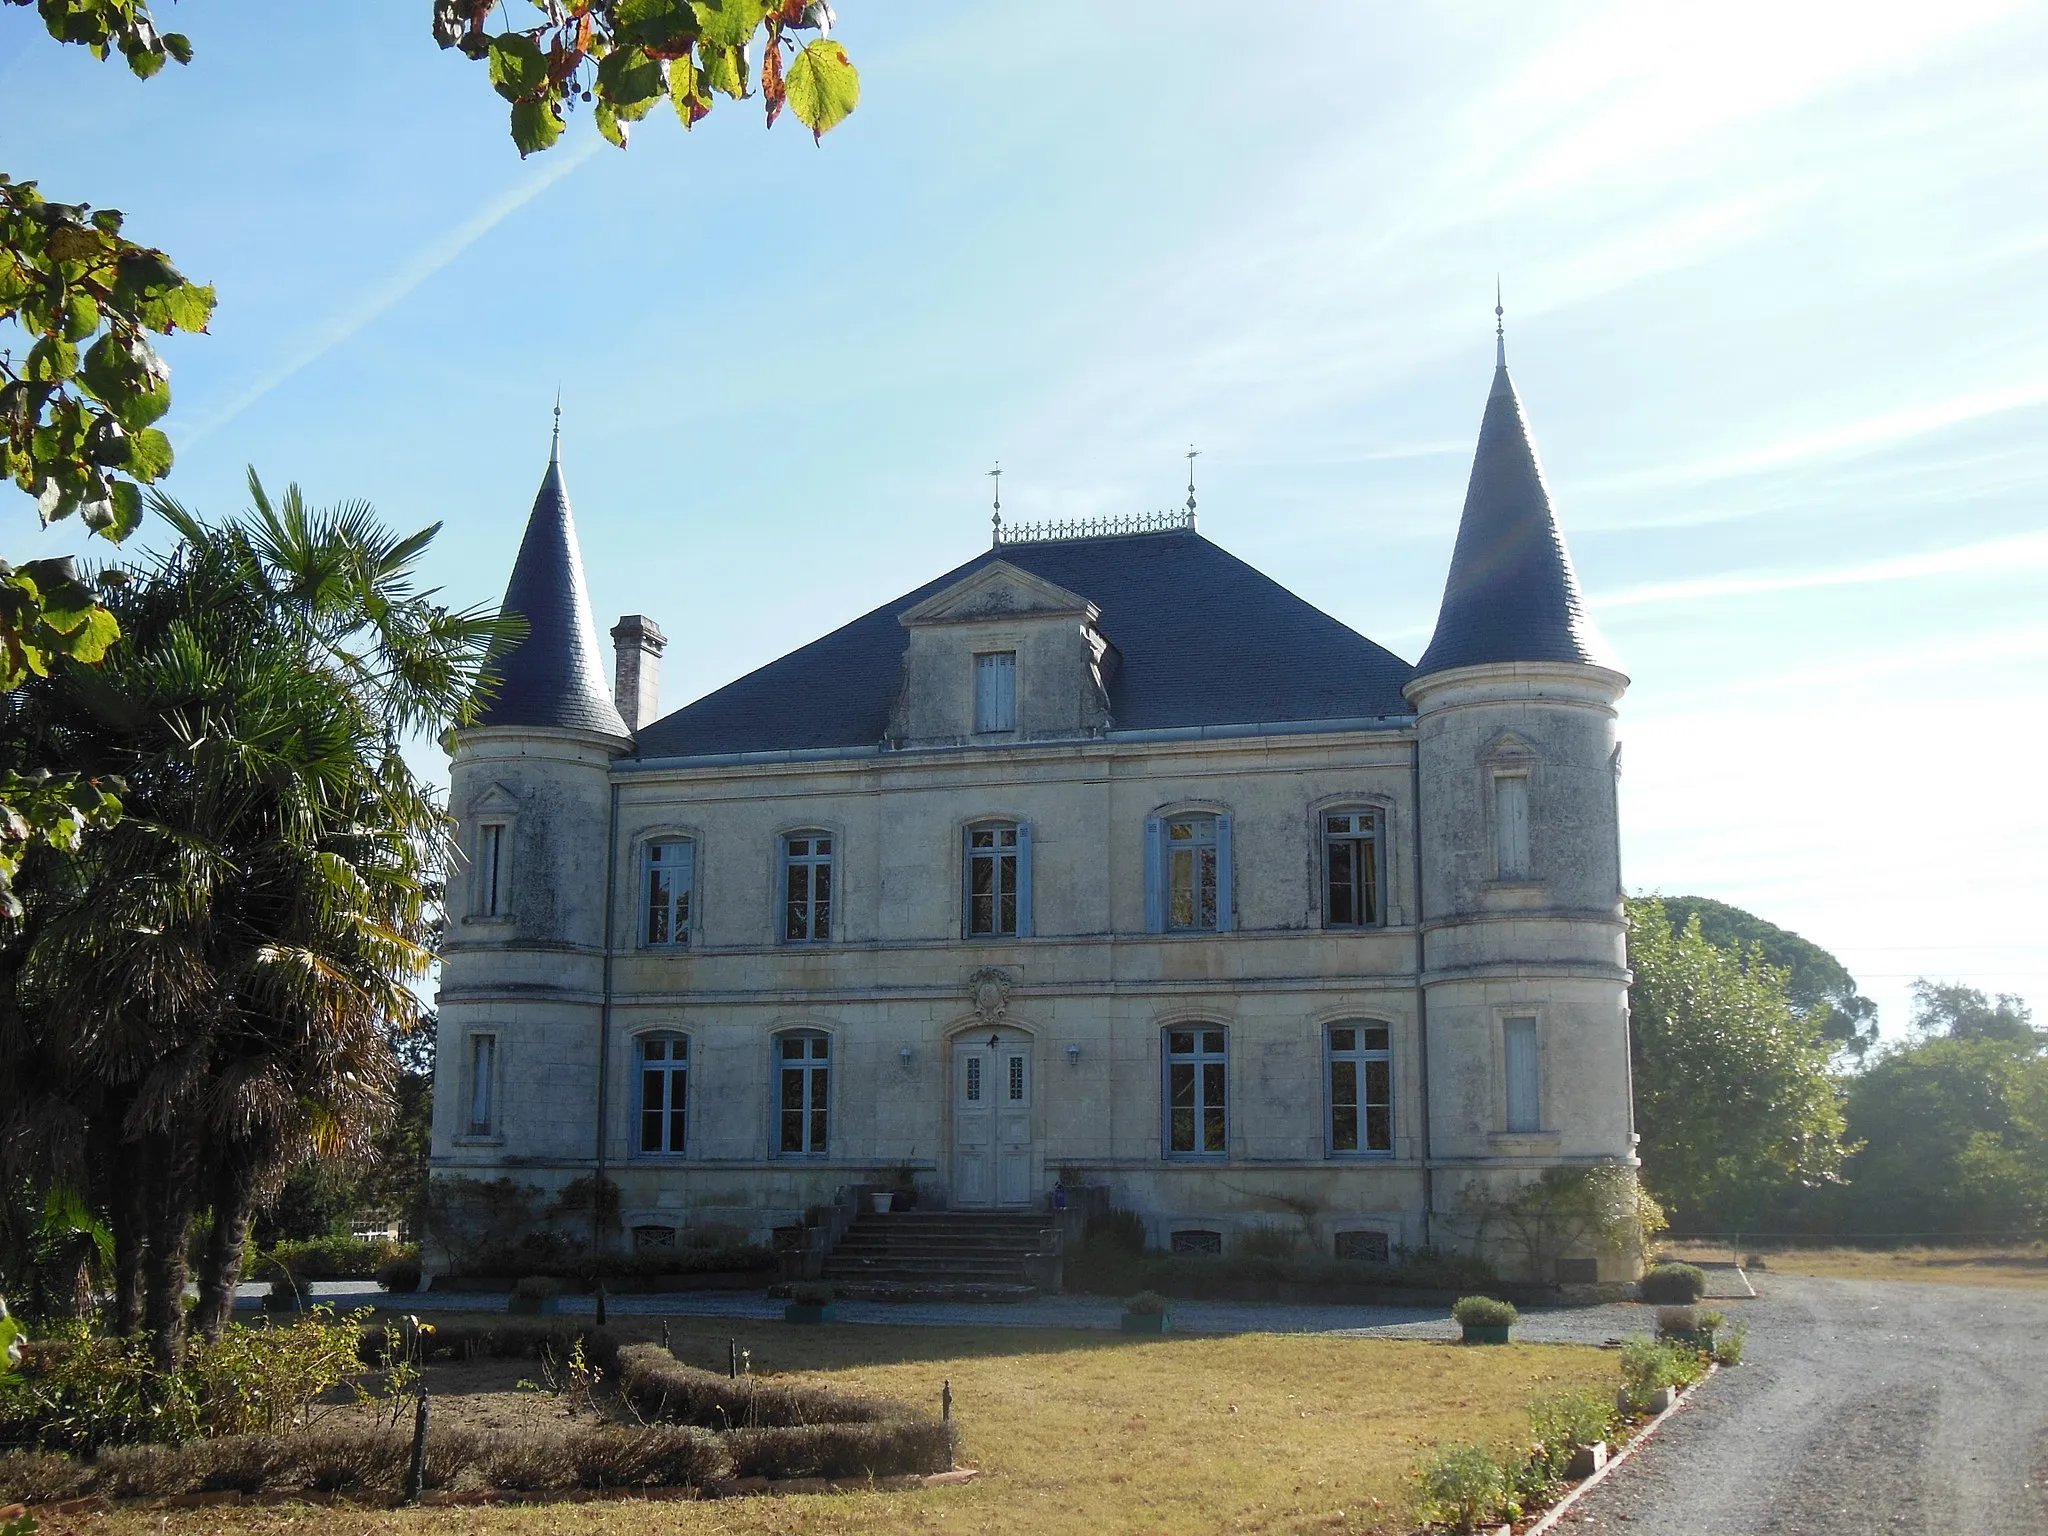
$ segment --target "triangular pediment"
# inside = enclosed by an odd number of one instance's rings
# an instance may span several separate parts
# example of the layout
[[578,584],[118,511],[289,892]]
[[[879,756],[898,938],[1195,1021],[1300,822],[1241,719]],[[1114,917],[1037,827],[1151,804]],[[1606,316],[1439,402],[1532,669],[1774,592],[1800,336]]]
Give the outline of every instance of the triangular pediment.
[[1084,597],[999,559],[983,566],[962,580],[924,600],[898,616],[903,627],[972,622],[1009,617],[1044,616],[1080,616],[1092,624],[1098,616],[1095,606]]
[[520,801],[517,795],[502,783],[493,782],[472,798],[470,805],[470,816],[514,813],[520,808]]
[[1480,755],[1480,761],[1486,763],[1535,762],[1542,756],[1536,747],[1512,731],[1505,731],[1494,738]]

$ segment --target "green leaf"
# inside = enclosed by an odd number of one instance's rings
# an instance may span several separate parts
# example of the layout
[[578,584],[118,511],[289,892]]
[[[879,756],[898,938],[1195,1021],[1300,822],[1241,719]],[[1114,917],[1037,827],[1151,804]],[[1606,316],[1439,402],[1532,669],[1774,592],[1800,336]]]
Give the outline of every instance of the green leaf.
[[36,382],[53,383],[62,382],[74,376],[78,368],[78,354],[76,346],[69,341],[45,337],[34,345],[29,352],[24,373],[25,377]]
[[702,80],[709,87],[734,98],[744,97],[747,92],[746,65],[743,49],[737,46],[714,46],[707,42],[698,48],[702,64]]
[[143,513],[143,502],[139,487],[128,481],[117,481],[112,488],[111,500],[113,511],[113,520],[108,527],[99,531],[109,542],[120,543],[139,526]]
[[170,442],[164,433],[154,428],[145,428],[129,438],[130,451],[125,467],[135,479],[148,483],[159,479],[171,469],[175,457]]
[[515,103],[511,113],[511,132],[522,158],[533,152],[551,147],[561,136],[564,125],[551,100],[543,100]]
[[114,400],[102,395],[124,428],[131,432],[137,431],[159,420],[171,406],[171,391],[167,380],[149,375],[144,389],[126,392]]
[[626,149],[630,132],[628,125],[620,120],[619,116],[609,103],[601,101],[596,106],[593,114],[595,123],[602,136],[621,149]]
[[670,67],[670,97],[684,128],[688,129],[709,112],[708,88],[702,75],[688,55],[672,60]]
[[208,323],[217,301],[214,287],[185,283],[168,293],[165,300],[172,324],[179,329],[192,332],[203,331]]
[[691,0],[703,41],[713,46],[737,48],[746,45],[765,18],[769,7],[763,0]]
[[688,0],[620,0],[616,13],[621,39],[638,43],[659,56],[678,57],[686,53],[699,34],[699,21]]
[[799,120],[812,129],[816,138],[845,120],[856,107],[859,97],[859,77],[842,46],[828,38],[811,41],[792,61],[785,75],[785,87],[789,106]]
[[611,106],[619,120],[632,121],[644,117],[666,89],[662,65],[637,45],[614,50],[600,62],[597,74],[597,94]]
[[491,39],[489,51],[489,68],[492,84],[505,99],[517,102],[534,95],[543,89],[547,80],[546,60],[537,43],[532,39],[516,33],[506,33]]
[[162,44],[169,55],[182,65],[189,64],[193,55],[192,45],[187,37],[178,33],[162,34]]
[[77,341],[93,334],[99,327],[101,319],[100,308],[94,299],[86,293],[74,291],[69,294],[65,313],[64,334],[68,340]]

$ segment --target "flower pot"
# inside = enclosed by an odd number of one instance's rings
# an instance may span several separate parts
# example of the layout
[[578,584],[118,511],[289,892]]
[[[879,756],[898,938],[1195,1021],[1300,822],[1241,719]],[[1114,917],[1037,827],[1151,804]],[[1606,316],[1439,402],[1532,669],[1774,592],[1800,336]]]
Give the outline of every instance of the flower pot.
[[898,1189],[891,1194],[891,1209],[897,1211],[909,1211],[916,1209],[917,1197],[914,1189]]
[[792,1302],[785,1305],[785,1322],[803,1325],[819,1325],[833,1322],[836,1318],[835,1304],[810,1305]]
[[555,1297],[528,1297],[515,1294],[508,1297],[507,1310],[509,1315],[535,1316],[556,1314],[559,1310],[559,1300]]
[[1121,1331],[1129,1334],[1152,1335],[1162,1335],[1170,1329],[1170,1317],[1166,1314],[1146,1314],[1127,1312],[1121,1318]]
[[886,1213],[891,1210],[894,1198],[893,1192],[887,1191],[870,1192],[869,1198],[871,1210],[875,1213]]
[[1654,1414],[1662,1413],[1673,1406],[1676,1400],[1677,1388],[1666,1386],[1657,1389],[1641,1400],[1633,1399],[1625,1388],[1617,1393],[1617,1409],[1623,1413],[1640,1412]]
[[1609,1457],[1609,1449],[1605,1441],[1599,1441],[1592,1444],[1574,1448],[1567,1470],[1567,1476],[1576,1479],[1585,1479],[1602,1470],[1607,1464]]
[[1462,1342],[1469,1344],[1506,1344],[1510,1342],[1511,1324],[1462,1324]]
[[1711,1356],[1714,1350],[1715,1331],[1711,1329],[1696,1329],[1692,1330],[1673,1330],[1660,1336],[1669,1343],[1683,1346]]

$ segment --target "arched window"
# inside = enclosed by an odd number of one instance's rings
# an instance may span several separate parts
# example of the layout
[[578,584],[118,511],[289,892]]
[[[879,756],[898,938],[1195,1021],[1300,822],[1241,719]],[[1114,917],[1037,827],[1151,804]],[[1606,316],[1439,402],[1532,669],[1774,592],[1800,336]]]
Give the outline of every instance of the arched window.
[[678,1155],[686,1151],[689,1059],[689,1037],[678,1034],[649,1034],[636,1038],[639,1076],[639,1133],[636,1150],[642,1155]]
[[1327,1149],[1332,1155],[1389,1154],[1393,1151],[1390,1026],[1371,1022],[1345,1022],[1328,1025],[1326,1032]]
[[1228,1066],[1226,1029],[1219,1025],[1174,1026],[1163,1031],[1165,1150],[1169,1157],[1220,1157],[1227,1156]]
[[823,1156],[829,1148],[830,1037],[816,1031],[792,1031],[775,1037],[777,1109],[777,1152],[783,1156]]
[[802,831],[788,834],[782,839],[785,907],[782,936],[785,943],[828,942],[831,932],[835,838],[821,831]]
[[643,857],[643,943],[650,946],[685,946],[690,942],[694,902],[694,841],[677,838],[652,841],[645,845]]
[[1382,921],[1381,880],[1381,817],[1372,809],[1338,809],[1322,814],[1324,890],[1323,915],[1325,928],[1357,928],[1378,926]]

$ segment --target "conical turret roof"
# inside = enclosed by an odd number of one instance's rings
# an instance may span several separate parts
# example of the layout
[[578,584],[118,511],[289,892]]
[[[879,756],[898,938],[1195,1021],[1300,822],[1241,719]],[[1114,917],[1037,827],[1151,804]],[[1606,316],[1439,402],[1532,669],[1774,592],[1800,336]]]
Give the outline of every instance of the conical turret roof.
[[1618,670],[1618,664],[1586,611],[1572,562],[1556,519],[1529,429],[1503,357],[1498,363],[1482,422],[1461,521],[1434,637],[1417,666],[1417,676],[1477,664],[1522,661],[1581,663]]
[[537,495],[504,597],[503,610],[523,617],[527,633],[487,664],[497,686],[479,714],[478,726],[545,727],[591,731],[625,738],[631,736],[616,708],[590,610],[578,544],[557,446]]

